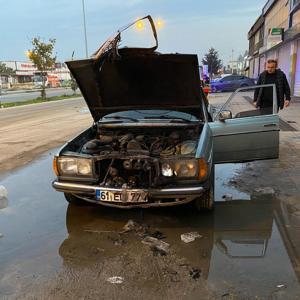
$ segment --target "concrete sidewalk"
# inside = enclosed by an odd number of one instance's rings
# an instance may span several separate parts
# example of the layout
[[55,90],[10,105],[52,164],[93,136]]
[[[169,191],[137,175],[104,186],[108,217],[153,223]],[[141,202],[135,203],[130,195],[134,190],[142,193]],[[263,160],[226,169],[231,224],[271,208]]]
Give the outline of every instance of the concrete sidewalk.
[[291,102],[289,107],[280,111],[279,114],[280,117],[286,122],[299,131],[300,131],[300,98],[293,98]]

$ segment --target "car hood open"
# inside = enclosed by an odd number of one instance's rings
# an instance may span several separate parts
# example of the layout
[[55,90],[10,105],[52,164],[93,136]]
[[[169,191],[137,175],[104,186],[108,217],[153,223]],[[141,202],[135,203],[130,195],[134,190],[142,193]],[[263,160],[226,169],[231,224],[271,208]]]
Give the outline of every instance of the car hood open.
[[120,30],[111,38],[107,40],[91,58],[82,60],[74,60],[66,62],[81,91],[93,117],[96,122],[105,115],[109,113],[126,110],[151,109],[166,109],[187,112],[192,114],[201,119],[202,119],[202,111],[201,104],[203,97],[200,87],[200,80],[197,55],[181,54],[161,54],[155,51],[157,47],[157,40],[156,31],[151,17],[148,16],[142,19],[149,19],[153,32],[156,41],[156,45],[152,48],[126,48],[118,49],[118,44],[120,41],[121,32],[136,23],[138,20]]

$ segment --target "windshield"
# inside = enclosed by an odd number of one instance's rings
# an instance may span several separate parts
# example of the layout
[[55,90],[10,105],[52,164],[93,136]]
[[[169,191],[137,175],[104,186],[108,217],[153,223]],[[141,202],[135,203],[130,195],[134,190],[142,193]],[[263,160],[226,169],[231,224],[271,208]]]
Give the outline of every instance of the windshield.
[[103,119],[108,118],[118,117],[130,118],[138,120],[152,120],[152,121],[156,119],[176,119],[185,120],[189,122],[192,121],[199,121],[196,117],[187,113],[175,111],[165,110],[134,110],[132,111],[126,111],[118,112],[106,115]]

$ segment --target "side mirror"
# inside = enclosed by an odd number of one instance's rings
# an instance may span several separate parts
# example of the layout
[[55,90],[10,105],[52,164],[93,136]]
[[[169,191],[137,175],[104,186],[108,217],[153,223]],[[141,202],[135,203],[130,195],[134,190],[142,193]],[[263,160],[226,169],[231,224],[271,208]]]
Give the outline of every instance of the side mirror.
[[219,116],[219,120],[224,122],[226,119],[232,119],[232,115],[231,111],[227,110],[223,110],[225,111],[220,112]]

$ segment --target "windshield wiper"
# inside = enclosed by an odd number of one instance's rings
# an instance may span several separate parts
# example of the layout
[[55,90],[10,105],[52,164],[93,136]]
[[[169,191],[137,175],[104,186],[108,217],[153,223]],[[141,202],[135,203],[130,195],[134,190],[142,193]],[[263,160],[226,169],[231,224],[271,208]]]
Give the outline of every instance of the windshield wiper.
[[162,115],[163,116],[147,116],[143,118],[146,119],[155,119],[160,120],[158,119],[170,120],[172,122],[177,122],[179,121],[184,122],[188,122],[188,123],[192,122],[191,120],[179,117],[174,117]]
[[139,122],[139,120],[137,119],[125,116],[106,116],[102,119],[113,119],[120,120],[124,119],[129,120],[135,122]]

